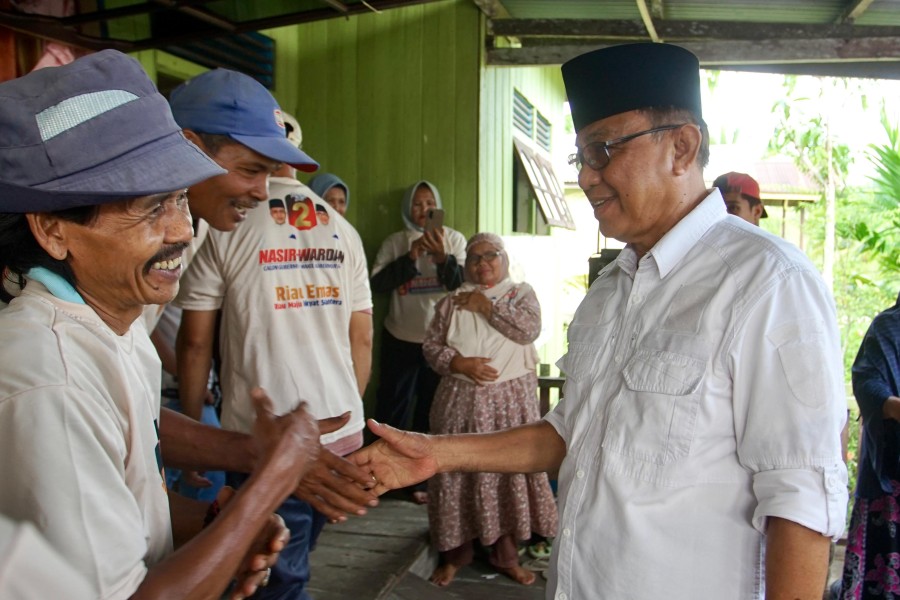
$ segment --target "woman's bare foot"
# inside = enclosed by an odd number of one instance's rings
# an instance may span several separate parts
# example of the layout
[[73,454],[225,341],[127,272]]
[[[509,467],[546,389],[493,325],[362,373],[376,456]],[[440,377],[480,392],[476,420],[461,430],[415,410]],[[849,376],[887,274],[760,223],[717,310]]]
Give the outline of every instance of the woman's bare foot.
[[535,573],[526,569],[519,565],[513,567],[507,568],[493,567],[499,572],[507,576],[517,582],[523,585],[529,585],[533,584],[536,578]]
[[445,563],[438,566],[431,575],[430,580],[433,584],[443,587],[447,586],[454,578],[460,567],[449,563]]
[[421,505],[428,504],[429,498],[427,491],[414,491],[412,494],[412,498],[415,503]]

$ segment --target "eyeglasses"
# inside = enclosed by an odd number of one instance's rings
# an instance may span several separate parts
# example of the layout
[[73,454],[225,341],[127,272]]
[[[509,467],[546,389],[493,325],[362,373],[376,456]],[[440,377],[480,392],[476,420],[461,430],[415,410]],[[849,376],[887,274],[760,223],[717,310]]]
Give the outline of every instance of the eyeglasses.
[[465,263],[468,265],[477,265],[483,261],[488,262],[492,262],[496,260],[501,254],[501,252],[488,252],[481,255],[473,254],[469,254],[466,256]]
[[610,158],[609,147],[622,144],[644,135],[680,128],[688,123],[681,124],[672,124],[658,127],[628,135],[608,141],[590,143],[568,157],[568,165],[575,165],[580,172],[585,164],[593,170],[601,170],[609,164]]

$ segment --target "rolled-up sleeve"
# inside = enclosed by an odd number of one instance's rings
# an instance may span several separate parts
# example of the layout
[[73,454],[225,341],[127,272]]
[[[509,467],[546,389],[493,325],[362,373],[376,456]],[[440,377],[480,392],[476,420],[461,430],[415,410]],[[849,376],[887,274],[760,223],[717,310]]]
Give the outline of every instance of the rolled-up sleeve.
[[753,473],[753,488],[757,501],[753,516],[753,526],[764,533],[767,517],[784,518],[835,539],[843,533],[848,498],[847,473],[841,454],[840,434],[846,419],[846,402],[840,346],[833,301],[822,283],[813,273],[798,270],[788,274],[769,290],[744,307],[736,307],[736,322],[741,324],[735,335],[728,359],[734,384],[734,415],[738,457],[742,465]]

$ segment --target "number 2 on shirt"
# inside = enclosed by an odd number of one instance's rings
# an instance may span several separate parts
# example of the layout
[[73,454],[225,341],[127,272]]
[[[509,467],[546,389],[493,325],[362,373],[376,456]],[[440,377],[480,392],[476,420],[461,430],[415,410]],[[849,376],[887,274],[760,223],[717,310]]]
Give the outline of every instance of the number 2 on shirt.
[[315,227],[317,223],[315,210],[312,201],[306,197],[295,196],[291,198],[289,210],[290,210],[290,222],[297,230],[307,230]]

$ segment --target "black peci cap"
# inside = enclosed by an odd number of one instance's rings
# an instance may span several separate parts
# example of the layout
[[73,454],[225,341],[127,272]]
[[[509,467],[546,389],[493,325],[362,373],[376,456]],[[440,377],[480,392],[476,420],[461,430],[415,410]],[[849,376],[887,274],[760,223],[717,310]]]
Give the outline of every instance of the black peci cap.
[[699,71],[699,60],[690,51],[675,45],[659,43],[640,43],[613,46],[589,52],[568,61],[561,68],[576,131],[594,122],[614,115],[645,108],[673,106],[691,111],[698,119],[702,118]]

